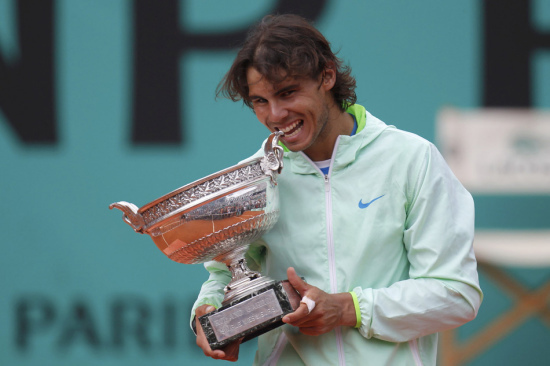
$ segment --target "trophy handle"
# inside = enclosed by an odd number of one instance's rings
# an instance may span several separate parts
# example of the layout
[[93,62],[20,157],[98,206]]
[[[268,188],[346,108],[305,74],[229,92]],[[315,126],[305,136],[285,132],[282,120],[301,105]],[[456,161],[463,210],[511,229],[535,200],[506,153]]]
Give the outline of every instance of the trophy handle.
[[110,209],[116,208],[124,212],[123,221],[130,225],[135,231],[139,233],[143,233],[143,228],[145,224],[143,217],[138,212],[138,207],[134,204],[123,201],[113,203],[109,206],[109,210]]
[[264,157],[261,163],[261,167],[265,174],[270,176],[273,184],[276,184],[276,180],[275,173],[280,174],[283,167],[283,157],[284,151],[282,147],[278,145],[279,138],[285,134],[281,131],[276,131],[269,136],[265,144],[264,149]]

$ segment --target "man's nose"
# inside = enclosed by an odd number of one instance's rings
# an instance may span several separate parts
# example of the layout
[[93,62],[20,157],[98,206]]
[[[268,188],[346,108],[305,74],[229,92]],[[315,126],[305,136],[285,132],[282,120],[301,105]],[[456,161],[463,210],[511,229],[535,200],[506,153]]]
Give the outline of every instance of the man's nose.
[[284,120],[288,115],[288,111],[284,104],[279,102],[275,102],[270,104],[270,121],[273,122],[280,122]]

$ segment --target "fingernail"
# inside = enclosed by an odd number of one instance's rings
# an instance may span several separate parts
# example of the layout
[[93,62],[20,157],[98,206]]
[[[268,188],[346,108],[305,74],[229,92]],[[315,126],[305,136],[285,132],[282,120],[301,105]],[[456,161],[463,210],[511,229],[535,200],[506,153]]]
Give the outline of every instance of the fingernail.
[[216,307],[210,306],[205,309],[207,310],[205,311],[210,312],[215,310],[215,308]]
[[282,318],[282,320],[284,323],[288,323],[289,319],[286,315],[285,317]]

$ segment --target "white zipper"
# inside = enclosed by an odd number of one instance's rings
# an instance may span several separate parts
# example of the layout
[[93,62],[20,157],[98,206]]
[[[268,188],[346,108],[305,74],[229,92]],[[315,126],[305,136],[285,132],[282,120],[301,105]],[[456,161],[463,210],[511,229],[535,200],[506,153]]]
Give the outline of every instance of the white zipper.
[[417,339],[412,339],[414,340],[409,341],[409,346],[411,350],[415,363],[416,366],[423,366],[423,364],[420,357],[419,352]]
[[333,238],[332,215],[332,199],[330,189],[330,179],[327,174],[325,177],[325,191],[326,213],[327,240],[328,253],[329,267],[329,273],[331,292],[336,294],[337,290],[336,271],[335,260],[334,245]]
[[269,357],[264,364],[264,366],[273,366],[277,365],[279,359],[283,351],[283,350],[287,343],[287,339],[286,334],[282,331],[279,336],[273,351],[271,355]]
[[[325,177],[325,191],[326,213],[327,241],[327,246],[329,265],[329,273],[331,293],[337,293],[338,291],[336,272],[336,267],[334,243],[333,230],[332,205],[332,199],[330,181],[330,176],[332,173],[334,158],[336,152],[339,144],[340,137],[338,137],[334,146],[329,169],[329,173]],[[336,339],[339,364],[343,366],[346,364],[345,359],[341,326],[334,329]]]
[[[328,175],[325,175],[325,191],[326,213],[327,240],[329,267],[329,274],[331,293],[337,293],[336,267],[335,262],[335,256],[332,221],[332,199],[330,187],[330,179]],[[335,327],[335,332],[339,363],[341,366],[345,365],[345,360],[343,346],[343,341],[341,331],[341,327]],[[329,174],[331,173],[329,168]]]
[[[329,276],[331,293],[337,293],[338,291],[336,276],[336,272],[335,255],[333,235],[332,216],[332,199],[330,187],[330,175],[332,172],[335,153],[338,147],[340,136],[337,137],[333,151],[329,168],[329,173],[324,176],[325,193],[326,215],[327,239],[327,246],[329,265]],[[334,330],[336,339],[339,365],[345,366],[345,359],[342,334],[341,327],[336,327]],[[322,172],[308,156],[302,152],[301,152],[304,158],[308,161],[322,174]]]

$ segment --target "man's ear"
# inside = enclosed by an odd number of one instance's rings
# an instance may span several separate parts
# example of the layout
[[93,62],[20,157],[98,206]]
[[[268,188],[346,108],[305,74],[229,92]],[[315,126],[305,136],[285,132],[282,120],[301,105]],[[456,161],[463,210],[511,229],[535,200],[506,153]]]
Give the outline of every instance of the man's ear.
[[326,91],[330,90],[334,87],[336,80],[336,71],[334,65],[330,64],[329,63],[323,72],[322,77],[322,81],[321,85]]

